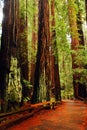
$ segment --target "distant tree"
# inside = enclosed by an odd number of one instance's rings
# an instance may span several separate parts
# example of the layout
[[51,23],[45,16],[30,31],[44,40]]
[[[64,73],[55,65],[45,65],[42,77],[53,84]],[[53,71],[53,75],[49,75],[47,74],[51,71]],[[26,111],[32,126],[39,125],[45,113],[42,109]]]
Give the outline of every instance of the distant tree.
[[31,47],[31,51],[32,49],[31,54],[31,58],[30,71],[30,81],[33,86],[34,86],[34,76],[36,63],[36,59],[37,47],[37,40],[38,42],[37,37],[37,29],[38,31],[37,26],[38,26],[37,23],[38,23],[37,18],[38,14],[37,16],[37,8],[38,2],[35,1],[37,0],[34,0],[34,4],[33,5],[34,9],[33,14],[33,22],[32,26],[33,24],[32,30],[32,34]]
[[79,37],[79,41],[80,45],[84,45],[84,39],[82,26],[83,22],[82,24],[82,15],[81,2],[78,0],[76,0],[76,4],[78,9],[77,14],[77,25]]
[[50,59],[51,65],[51,69],[50,72],[51,70],[51,75],[52,87],[56,88],[55,89],[55,97],[56,101],[61,100],[61,96],[60,83],[59,69],[58,58],[58,49],[56,40],[56,36],[55,23],[55,0],[51,0],[51,20],[52,18],[51,23],[51,29],[52,27],[51,31],[52,29],[51,34],[51,45],[50,52],[51,58]]
[[74,75],[73,73],[74,93],[76,98],[79,98],[79,96],[84,97],[86,96],[86,86],[87,86],[85,82],[86,76],[85,74],[87,74],[87,72],[85,68],[86,64],[87,63],[82,60],[85,59],[86,54],[84,39],[83,33],[82,22],[82,14],[81,5],[81,1],[75,0],[77,1],[71,1],[73,0],[69,1],[68,0],[68,4],[70,1],[71,5],[72,6],[68,6],[71,7],[69,12],[70,16],[69,14],[69,20],[71,32],[72,45],[70,46],[72,46],[72,50],[74,50],[72,54],[72,64]]
[[22,95],[23,93],[22,98],[23,99],[27,97],[31,97],[30,96],[29,88],[23,83],[24,81],[25,80],[29,82],[29,58],[28,60],[29,52],[29,48],[28,50],[29,43],[28,34],[29,36],[28,30],[29,32],[28,24],[29,20],[28,22],[28,15],[29,1],[27,0],[20,0],[19,13],[19,22],[18,37],[18,55],[19,63],[21,70],[21,77],[22,87],[23,85],[22,90]]
[[[79,43],[79,37],[77,23],[77,19],[75,7],[75,0],[68,0],[68,7],[69,21],[70,26],[71,38],[71,46],[72,50],[77,51],[78,51]],[[78,88],[79,86],[77,82],[76,81],[78,78],[78,74],[73,73],[75,74],[73,74],[73,79],[74,91],[74,95],[77,99],[78,97]],[[78,66],[75,62],[76,53],[72,53],[72,68],[74,69],[78,68]]]
[[19,42],[18,46],[19,50],[19,62],[21,69],[22,78],[27,79],[25,80],[29,80],[29,68],[28,53],[28,0],[23,0],[25,1],[21,0],[20,1],[20,6],[19,21]]

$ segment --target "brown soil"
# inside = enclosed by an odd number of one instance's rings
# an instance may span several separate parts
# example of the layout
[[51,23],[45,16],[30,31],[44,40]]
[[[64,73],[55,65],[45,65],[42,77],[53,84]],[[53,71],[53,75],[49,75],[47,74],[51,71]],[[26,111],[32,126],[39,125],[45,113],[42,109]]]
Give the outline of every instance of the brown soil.
[[19,124],[15,125],[7,130],[87,130],[87,104],[84,103],[84,102],[77,100],[73,101],[75,100],[65,100],[67,101],[63,101],[62,104],[57,105],[59,106],[56,106],[54,110],[49,109],[47,110],[43,110],[38,113],[34,116],[24,121]]

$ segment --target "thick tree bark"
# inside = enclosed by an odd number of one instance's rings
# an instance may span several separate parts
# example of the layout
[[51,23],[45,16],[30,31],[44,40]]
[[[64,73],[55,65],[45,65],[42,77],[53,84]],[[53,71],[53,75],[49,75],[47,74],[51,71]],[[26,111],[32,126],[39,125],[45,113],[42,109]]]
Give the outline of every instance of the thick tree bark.
[[[39,18],[38,22],[39,20],[38,25],[39,29],[38,30],[38,44],[37,59],[35,73],[34,89],[33,98],[32,96],[32,101],[35,102],[39,101],[48,100],[49,98],[49,52],[50,36],[49,21],[49,4],[48,0],[39,0]],[[44,89],[46,90],[40,95],[41,91],[41,89]],[[42,86],[42,88],[41,87],[42,84],[40,83],[41,81],[44,82],[44,86]]]
[[38,24],[37,19],[37,10],[36,12],[37,8],[36,8],[38,4],[37,1],[34,0],[34,6],[35,10],[33,16],[33,23],[32,36],[32,46],[31,44],[32,48],[33,57],[31,54],[31,58],[30,71],[30,82],[32,85],[33,87],[34,85],[34,78],[36,63],[36,58],[37,48],[37,44],[38,38],[37,33],[36,29],[37,31],[37,25],[38,27],[37,22]]
[[[34,26],[32,34],[32,49],[35,56],[36,53],[36,49],[37,39],[37,35],[35,31],[36,25],[36,18],[34,14],[34,19],[33,23],[34,21],[33,26]],[[35,61],[36,60],[35,57],[30,57],[32,58],[31,61],[31,65],[30,72],[31,70],[30,77],[30,81],[33,86],[34,86],[34,80],[35,66],[36,66]]]
[[10,69],[11,63],[11,57],[18,59],[17,58],[17,38],[18,32],[17,28],[18,24],[17,18],[18,20],[18,12],[19,0],[8,0],[4,1],[4,7],[3,11],[4,17],[2,24],[2,31],[1,46],[1,59],[0,68],[1,76],[0,74],[1,90],[1,98],[3,102],[2,103],[2,110],[3,112],[7,110],[8,102],[7,104],[8,100],[8,96],[7,94],[8,90],[9,76],[10,72],[11,73]]
[[[20,6],[19,21],[19,30],[18,34],[19,32],[18,43],[18,53],[19,63],[21,70],[21,75],[22,83],[24,79],[25,80],[29,81],[29,67],[28,52],[28,0],[21,1],[21,0],[20,1]],[[22,93],[22,98],[25,98],[30,96],[29,89],[26,85],[22,84],[22,90],[23,88]]]
[[[54,83],[52,83],[52,87],[55,87],[55,97],[56,101],[61,100],[61,96],[60,83],[59,71],[58,56],[58,50],[56,41],[56,37],[55,24],[55,1],[53,0],[51,0],[51,14],[52,20],[51,25],[52,29],[51,38],[52,45],[50,46],[52,46],[51,50],[52,48],[51,53],[52,58],[51,59],[52,64],[51,68],[52,66],[51,71],[53,71],[53,74],[51,74],[52,76],[52,80],[50,80]],[[55,53],[56,54],[53,54],[53,50]]]
[[82,27],[82,13],[80,7],[80,2],[77,0],[76,4],[77,3],[78,10],[77,17],[77,25],[79,37],[79,43],[80,45],[84,45],[84,39]]
[[20,4],[20,11],[19,26],[19,40],[18,38],[19,42],[19,46],[18,44],[19,52],[19,63],[21,68],[22,78],[28,80],[29,82],[29,70],[28,55],[28,17],[27,10],[28,6],[27,8],[28,5],[27,0],[23,0],[25,1],[21,1]]
[[11,23],[10,18],[11,14],[9,9],[11,6],[11,5],[10,1],[5,1],[4,3],[4,7],[3,12],[5,16],[4,17],[2,24],[2,36],[1,41],[2,39],[1,44],[1,55],[0,70],[1,74],[0,76],[1,88],[0,86],[1,90],[1,98],[3,101],[1,105],[2,105],[1,107],[2,111],[4,111],[4,107],[3,103],[6,102],[6,88],[7,84],[6,79],[6,74],[8,78],[9,70],[10,63],[9,62],[10,56],[9,52],[11,51],[9,46],[10,42],[10,34],[9,36],[10,32],[10,26],[9,26]]

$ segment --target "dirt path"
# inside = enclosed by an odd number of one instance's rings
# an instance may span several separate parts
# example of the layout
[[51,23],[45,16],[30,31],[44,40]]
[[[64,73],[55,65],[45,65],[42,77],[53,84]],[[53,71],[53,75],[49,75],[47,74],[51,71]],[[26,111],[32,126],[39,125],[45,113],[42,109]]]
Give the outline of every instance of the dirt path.
[[62,105],[58,105],[55,109],[56,110],[44,110],[40,112],[36,115],[23,122],[18,125],[16,125],[8,130],[87,130],[87,104],[84,104],[83,102],[76,100],[78,101],[69,100],[65,100],[67,101],[63,101]]

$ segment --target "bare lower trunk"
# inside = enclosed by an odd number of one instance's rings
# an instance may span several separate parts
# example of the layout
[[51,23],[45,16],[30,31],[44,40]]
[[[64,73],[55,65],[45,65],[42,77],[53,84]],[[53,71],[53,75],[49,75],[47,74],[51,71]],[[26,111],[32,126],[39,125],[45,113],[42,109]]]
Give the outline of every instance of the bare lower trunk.
[[[51,12],[52,20],[51,24],[52,30],[51,35],[51,39],[52,45],[51,43],[52,48],[53,48],[51,52],[52,57],[51,61],[52,59],[51,63],[52,61],[52,67],[51,71],[54,73],[52,74],[51,72],[52,77],[52,79],[53,83],[51,83],[55,85],[53,86],[52,84],[52,87],[55,87],[55,98],[57,102],[58,100],[61,101],[61,96],[60,81],[59,71],[58,56],[58,51],[56,39],[56,32],[54,28],[55,28],[55,3],[54,5],[55,1],[53,0],[51,0]],[[52,53],[55,52],[55,54]]]
[[[7,110],[8,104],[8,100],[11,100],[11,97],[10,99],[8,95],[9,91],[8,88],[11,87],[12,91],[14,86],[13,87],[10,83],[10,87],[9,84],[11,80],[10,78],[12,78],[13,82],[15,82],[15,81],[14,77],[16,76],[14,70],[10,67],[14,66],[14,64],[12,60],[15,59],[13,60],[17,61],[17,42],[18,30],[17,26],[18,28],[18,13],[19,9],[18,11],[19,1],[17,0],[18,1],[14,0],[13,1],[11,0],[6,0],[8,1],[4,1],[4,10],[3,8],[4,18],[2,24],[2,31],[1,48],[1,62],[0,66],[1,64],[0,70],[1,68],[1,77],[0,75],[1,79],[0,78],[1,86],[1,97],[3,102],[2,103],[2,112],[5,112]],[[16,71],[18,68],[16,63],[16,69],[15,67]],[[17,87],[16,85],[15,88],[15,93],[16,91]],[[18,83],[16,80],[16,84]],[[20,80],[20,75],[19,78]]]
[[44,100],[48,100],[49,98],[49,51],[50,37],[49,22],[49,4],[48,0],[39,0],[39,18],[38,27],[39,25],[38,34],[38,44],[37,59],[35,73],[34,89],[33,98],[32,96],[32,101],[35,102],[39,101],[42,102]]

